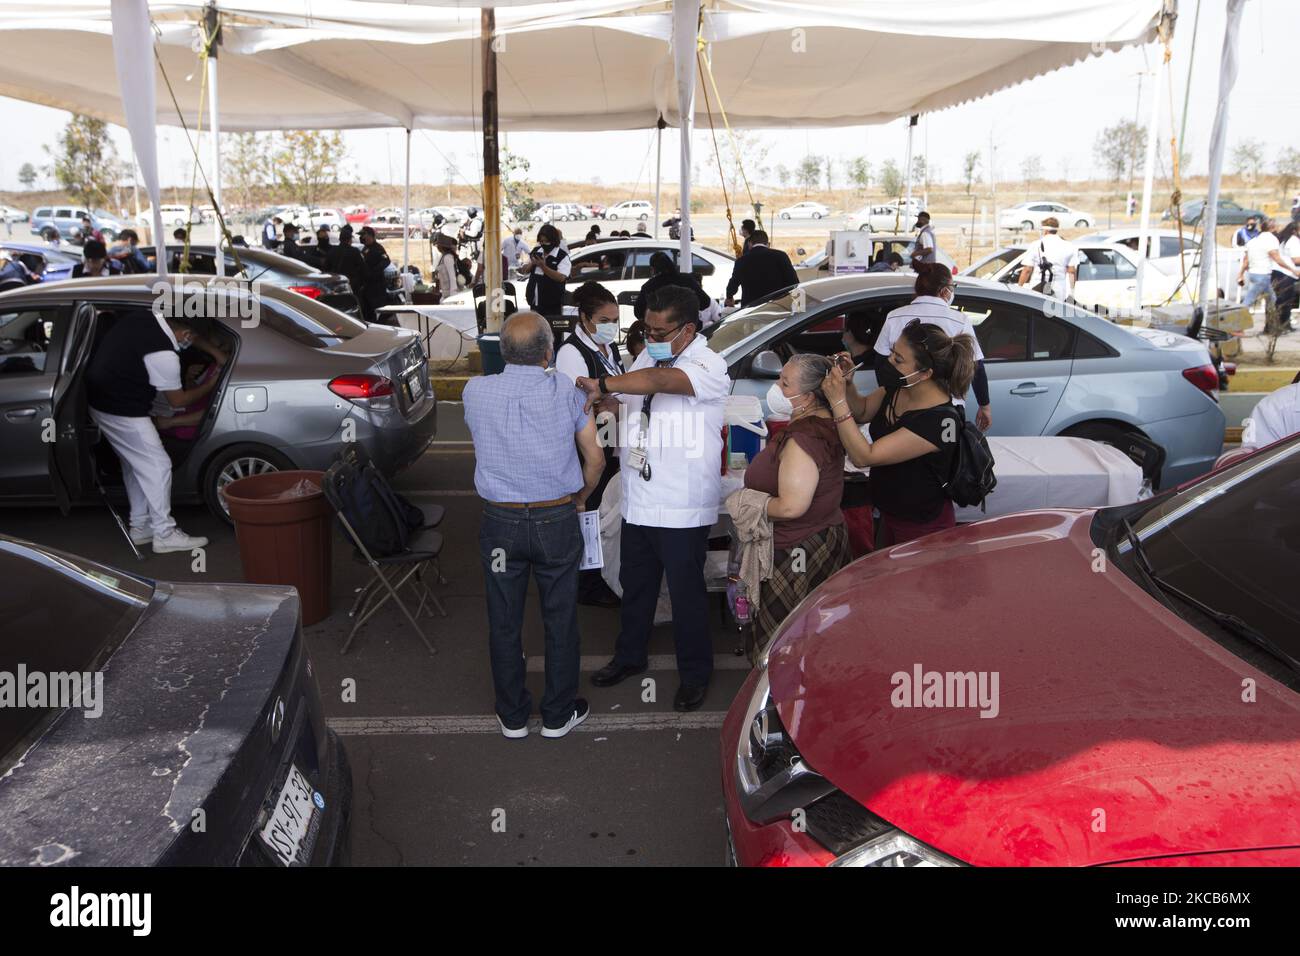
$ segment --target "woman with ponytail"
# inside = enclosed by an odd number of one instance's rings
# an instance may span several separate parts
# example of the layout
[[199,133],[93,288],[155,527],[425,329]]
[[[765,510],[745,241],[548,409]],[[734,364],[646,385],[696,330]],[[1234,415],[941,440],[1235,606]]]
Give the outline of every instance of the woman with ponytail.
[[745,471],[745,487],[771,496],[764,506],[773,531],[773,564],[771,576],[762,582],[754,616],[754,645],[756,654],[764,648],[783,619],[812,590],[851,560],[848,535],[840,507],[844,478],[844,448],[836,432],[823,382],[834,370],[831,358],[801,353],[788,360],[766,398],[773,412],[788,415],[790,421],[753,460]]
[[[575,382],[580,377],[596,378],[624,374],[624,364],[616,342],[619,330],[619,308],[614,295],[598,282],[588,281],[573,292],[573,299],[579,313],[574,328],[557,351],[555,361],[556,371]],[[598,511],[606,486],[619,472],[616,437],[618,399],[606,395],[594,408],[598,422],[598,431],[605,454],[605,467],[600,482],[586,500],[586,510]],[[579,571],[578,603],[603,607],[617,607],[621,602],[605,582],[599,570]]]
[[954,509],[945,489],[952,472],[963,417],[953,404],[953,399],[965,394],[975,372],[974,340],[966,334],[951,336],[935,325],[914,321],[905,326],[891,350],[888,363],[877,370],[882,385],[864,398],[859,421],[870,421],[870,442],[861,434],[846,398],[846,378],[853,374],[837,365],[824,378],[823,390],[829,401],[841,441],[854,465],[870,468],[869,487],[873,506],[881,512],[884,547],[900,543],[955,525]]

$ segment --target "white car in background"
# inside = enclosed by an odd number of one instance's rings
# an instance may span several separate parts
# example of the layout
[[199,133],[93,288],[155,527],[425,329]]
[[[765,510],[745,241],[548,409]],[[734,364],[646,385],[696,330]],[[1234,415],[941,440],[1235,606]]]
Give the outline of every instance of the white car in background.
[[25,222],[29,221],[30,217],[28,213],[24,211],[8,205],[0,205],[0,215],[6,223]]
[[845,221],[845,229],[869,232],[892,232],[909,230],[914,221],[915,212],[910,215],[897,205],[891,204],[866,205],[848,216]]
[[[1138,267],[1137,253],[1124,245],[1113,243],[1075,242],[1075,246],[1084,258],[1078,266],[1073,298],[1079,306],[1103,312],[1133,309]],[[1007,246],[963,270],[959,274],[1017,286],[1022,267],[1026,264],[1033,243]],[[1144,276],[1142,306],[1147,307],[1190,301],[1191,283],[1183,285],[1180,277],[1171,276],[1156,268],[1148,268]],[[1030,285],[1038,280],[1031,278]]]
[[322,226],[327,227],[331,233],[337,234],[347,222],[346,214],[342,210],[333,208],[320,208],[311,210],[310,217],[312,231],[314,232]]
[[1031,231],[1041,229],[1043,220],[1047,218],[1056,218],[1061,229],[1093,227],[1096,218],[1090,213],[1069,207],[1063,203],[1039,200],[1023,202],[1000,211],[998,222],[999,228]]
[[[598,241],[573,249],[571,256],[571,272],[565,287],[570,291],[588,281],[597,281],[619,299],[621,327],[626,330],[635,319],[634,307],[636,295],[651,276],[650,259],[657,251],[667,253],[675,262],[679,261],[679,243],[665,240],[631,238]],[[704,291],[719,304],[724,299],[734,263],[733,257],[716,249],[696,244],[692,248],[692,270],[699,278]],[[473,304],[469,291],[462,291],[442,301],[444,305],[465,307]],[[519,304],[522,309],[527,279],[514,277]]]
[[[189,222],[197,223],[202,222],[202,215],[196,210],[192,210],[187,206],[179,204],[160,204],[159,208],[163,225],[167,227],[176,228],[183,227]],[[147,207],[135,218],[138,224],[146,226],[152,225],[152,207]]]
[[820,219],[830,216],[830,209],[821,203],[809,201],[803,201],[778,211],[778,217],[784,220],[805,218],[812,219]]
[[[1201,263],[1202,250],[1198,230],[1189,227],[1184,229],[1181,238],[1177,230],[1162,228],[1149,230],[1150,265],[1166,274],[1181,279],[1185,268],[1188,276],[1188,284],[1195,289],[1199,281],[1196,277]],[[1230,294],[1234,286],[1243,254],[1243,250],[1222,246],[1215,246],[1213,268],[1217,269],[1217,287]],[[1104,242],[1121,244],[1136,252],[1139,244],[1139,229],[1132,227],[1099,231],[1083,237],[1078,242]],[[1182,264],[1179,260],[1180,247],[1182,251]]]
[[642,200],[628,200],[616,204],[607,209],[603,215],[606,220],[626,219],[647,220],[653,213],[653,206],[650,202]]

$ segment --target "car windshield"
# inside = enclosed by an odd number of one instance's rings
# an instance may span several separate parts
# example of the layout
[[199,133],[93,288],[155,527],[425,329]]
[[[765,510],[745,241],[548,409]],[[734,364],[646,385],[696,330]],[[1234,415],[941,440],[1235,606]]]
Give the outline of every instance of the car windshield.
[[[151,583],[60,552],[0,537],[0,579],[8,585],[0,589],[0,613],[7,624],[0,639],[0,675],[14,675],[7,679],[15,681],[21,669],[27,676],[26,686],[13,686],[20,695],[30,692],[32,675],[42,674],[52,692],[56,681],[65,686],[71,675],[97,671],[142,615],[154,593]],[[45,723],[61,711],[48,699],[38,702],[28,695],[21,706],[0,706],[0,773],[12,765],[35,739]]]
[[[708,340],[709,347],[716,352],[722,353],[739,342],[779,321],[789,318],[793,313],[795,298],[791,291],[769,300],[734,312],[718,326]],[[812,298],[805,295],[806,302],[811,304]]]
[[[1131,520],[1155,575],[1206,605],[1242,620],[1291,656],[1300,660],[1300,591],[1278,586],[1300,553],[1300,438],[1230,467],[1182,493],[1160,497],[1139,517]],[[1114,550],[1118,566],[1138,583],[1144,582],[1129,544],[1121,532]],[[1171,604],[1192,623],[1218,639],[1222,629],[1172,597]]]
[[1024,252],[1023,248],[1014,247],[1006,249],[987,258],[973,268],[968,274],[975,278],[988,279],[993,277],[1004,267],[1009,263],[1022,256]]

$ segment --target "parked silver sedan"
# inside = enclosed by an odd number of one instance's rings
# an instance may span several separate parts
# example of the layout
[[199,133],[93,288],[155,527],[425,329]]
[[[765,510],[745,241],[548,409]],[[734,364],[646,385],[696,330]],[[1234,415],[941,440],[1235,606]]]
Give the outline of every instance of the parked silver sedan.
[[[1221,451],[1226,419],[1218,403],[1218,376],[1203,342],[1164,332],[1122,327],[1080,308],[990,282],[957,277],[954,306],[969,315],[983,351],[990,388],[993,436],[1069,435],[1122,445],[1127,435],[1143,436],[1163,447],[1167,455],[1159,484],[1167,488],[1208,471]],[[858,329],[872,348],[888,313],[914,298],[912,277],[870,274],[813,280],[770,300],[732,314],[711,333],[710,345],[726,359],[735,393],[763,397],[792,353],[833,354],[842,350],[845,330]],[[870,361],[854,378],[860,392],[877,387]],[[968,406],[974,408],[974,393],[967,395]]]
[[[414,461],[430,443],[436,430],[436,401],[430,385],[426,357],[416,332],[365,324],[303,295],[264,285],[254,292],[246,281],[189,279],[175,293],[173,307],[208,320],[203,333],[231,357],[222,368],[204,368],[213,360],[195,348],[181,353],[182,368],[187,376],[217,374],[221,379],[192,427],[159,431],[174,462],[173,499],[178,502],[205,502],[214,513],[226,517],[218,489],[241,476],[283,469],[325,469],[349,440],[361,443],[381,470],[390,475]],[[118,460],[87,414],[84,371],[106,329],[128,311],[152,308],[158,276],[137,275],[98,279],[79,279],[0,293],[0,504],[57,504],[66,511],[74,503],[96,500],[96,481],[110,488],[121,483]]]

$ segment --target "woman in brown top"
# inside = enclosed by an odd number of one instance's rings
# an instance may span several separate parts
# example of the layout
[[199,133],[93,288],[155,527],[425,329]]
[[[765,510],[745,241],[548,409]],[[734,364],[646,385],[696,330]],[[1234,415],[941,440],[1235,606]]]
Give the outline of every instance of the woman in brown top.
[[788,360],[767,401],[774,412],[789,414],[790,422],[752,461],[745,474],[745,487],[772,495],[766,508],[773,527],[774,562],[772,576],[763,583],[754,616],[754,655],[762,651],[788,613],[812,590],[851,560],[848,536],[840,506],[844,479],[844,450],[832,420],[828,401],[821,386],[832,366],[830,358],[802,353]]

